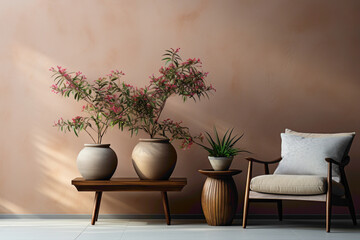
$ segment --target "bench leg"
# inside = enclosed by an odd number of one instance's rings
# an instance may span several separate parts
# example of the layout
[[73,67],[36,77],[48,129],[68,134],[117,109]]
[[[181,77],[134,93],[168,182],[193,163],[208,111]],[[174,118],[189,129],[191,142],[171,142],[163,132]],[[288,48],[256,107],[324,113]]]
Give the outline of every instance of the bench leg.
[[162,196],[162,198],[164,210],[165,215],[166,219],[167,225],[170,225],[171,223],[170,213],[168,201],[167,192],[165,191],[166,192],[161,192]]
[[96,192],[95,195],[94,203],[94,207],[92,217],[91,223],[93,226],[98,219],[99,212],[101,200],[102,194],[102,192]]

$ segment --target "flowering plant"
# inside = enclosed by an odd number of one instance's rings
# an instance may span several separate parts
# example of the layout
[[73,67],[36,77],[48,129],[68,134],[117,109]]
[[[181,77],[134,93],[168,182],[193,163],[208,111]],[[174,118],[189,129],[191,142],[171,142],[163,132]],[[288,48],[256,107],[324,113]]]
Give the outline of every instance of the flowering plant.
[[165,66],[159,69],[160,76],[156,77],[153,74],[150,78],[150,84],[144,88],[137,89],[127,84],[128,95],[126,95],[129,108],[129,112],[126,124],[132,134],[137,133],[140,128],[152,138],[159,136],[171,139],[169,140],[179,139],[183,140],[182,144],[182,148],[189,148],[193,143],[194,138],[202,138],[202,136],[192,136],[187,127],[182,126],[182,122],[176,122],[168,118],[160,121],[161,114],[169,97],[176,95],[181,96],[184,102],[189,98],[196,100],[196,98],[200,100],[204,96],[208,97],[208,91],[216,90],[210,85],[206,85],[205,80],[208,73],[201,70],[201,63],[200,59],[189,59],[183,62],[178,53],[180,49],[171,49],[166,51],[162,60],[165,61]]
[[91,83],[88,82],[86,76],[79,72],[67,72],[67,70],[57,65],[57,69],[51,67],[50,71],[54,73],[53,75],[55,83],[51,88],[54,93],[60,94],[64,97],[70,97],[70,93],[76,101],[83,100],[86,104],[82,106],[82,110],[87,116],[77,116],[69,120],[59,119],[54,125],[64,132],[73,131],[77,137],[78,133],[83,130],[90,136],[94,143],[100,144],[104,135],[107,131],[109,126],[116,124],[122,126],[124,122],[123,117],[125,115],[126,107],[124,103],[123,89],[124,84],[117,85],[117,80],[125,74],[117,70],[113,71],[105,77],[100,78]]

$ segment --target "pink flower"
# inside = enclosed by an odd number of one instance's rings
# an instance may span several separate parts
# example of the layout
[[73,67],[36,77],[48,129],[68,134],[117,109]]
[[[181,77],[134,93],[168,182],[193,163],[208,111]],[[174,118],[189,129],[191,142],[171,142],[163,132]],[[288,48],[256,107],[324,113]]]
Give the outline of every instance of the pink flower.
[[79,122],[82,118],[83,117],[78,116],[74,118],[72,118],[73,123],[75,123]]
[[118,107],[112,106],[111,110],[115,113],[117,114],[118,113],[121,111],[121,107]]
[[55,84],[54,83],[51,87],[53,93],[59,94],[57,93],[59,93],[59,89],[57,85]]
[[61,118],[56,122],[54,122],[54,126],[59,126],[63,121],[63,119]]
[[57,66],[58,70],[58,71],[60,74],[64,74],[66,71],[66,69],[61,67],[62,66]]

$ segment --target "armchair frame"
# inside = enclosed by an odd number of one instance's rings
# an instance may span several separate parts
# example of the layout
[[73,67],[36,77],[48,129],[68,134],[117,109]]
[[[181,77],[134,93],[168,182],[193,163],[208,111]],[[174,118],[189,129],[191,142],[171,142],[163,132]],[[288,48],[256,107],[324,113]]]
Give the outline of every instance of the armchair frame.
[[[347,206],[348,208],[354,225],[357,225],[355,211],[351,195],[344,168],[350,161],[350,157],[346,156],[340,163],[330,158],[326,158],[325,160],[328,164],[327,183],[327,189],[326,193],[319,195],[310,195],[306,196],[300,195],[292,195],[270,194],[254,192],[250,190],[250,184],[252,177],[252,171],[253,163],[263,164],[265,174],[269,174],[269,164],[275,164],[280,162],[282,158],[271,161],[264,161],[253,158],[245,158],[249,161],[246,182],[243,215],[243,228],[246,228],[247,224],[247,219],[250,202],[277,202],[277,207],[279,220],[282,221],[282,200],[287,200],[317,201],[326,203],[326,232],[330,232],[331,222],[331,213],[333,205],[340,206]],[[339,166],[341,181],[340,183],[343,185],[345,194],[341,197],[332,194],[332,168],[333,164]]]

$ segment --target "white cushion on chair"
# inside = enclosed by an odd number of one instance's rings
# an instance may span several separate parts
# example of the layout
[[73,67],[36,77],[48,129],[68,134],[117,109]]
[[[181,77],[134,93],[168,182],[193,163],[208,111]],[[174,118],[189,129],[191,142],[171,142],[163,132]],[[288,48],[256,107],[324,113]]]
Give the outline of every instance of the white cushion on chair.
[[285,133],[290,134],[291,134],[304,137],[324,137],[341,136],[355,136],[355,132],[341,133],[308,133],[298,132],[293,130],[287,129],[285,129]]
[[[282,141],[281,152],[282,159],[274,173],[275,174],[302,175],[315,175],[326,178],[327,174],[328,165],[324,158],[331,158],[338,162],[342,160],[347,149],[353,138],[354,137],[349,135],[341,136],[343,135],[327,137],[305,137],[292,134],[282,133],[281,136]],[[340,182],[340,174],[338,166],[333,165],[333,180]]]
[[[315,195],[322,194],[326,193],[327,187],[327,181],[325,177],[306,175],[260,175],[252,179],[250,183],[250,189],[253,191],[264,193],[278,194],[295,195]],[[344,196],[344,190],[342,184],[333,181],[332,189],[333,195]]]
[[316,137],[314,138],[323,137],[333,137],[342,136],[351,136],[352,138],[352,139],[349,143],[343,157],[346,157],[351,147],[352,141],[355,136],[356,133],[355,132],[341,133],[307,133],[297,132],[289,129],[285,129],[285,133],[305,137]]

